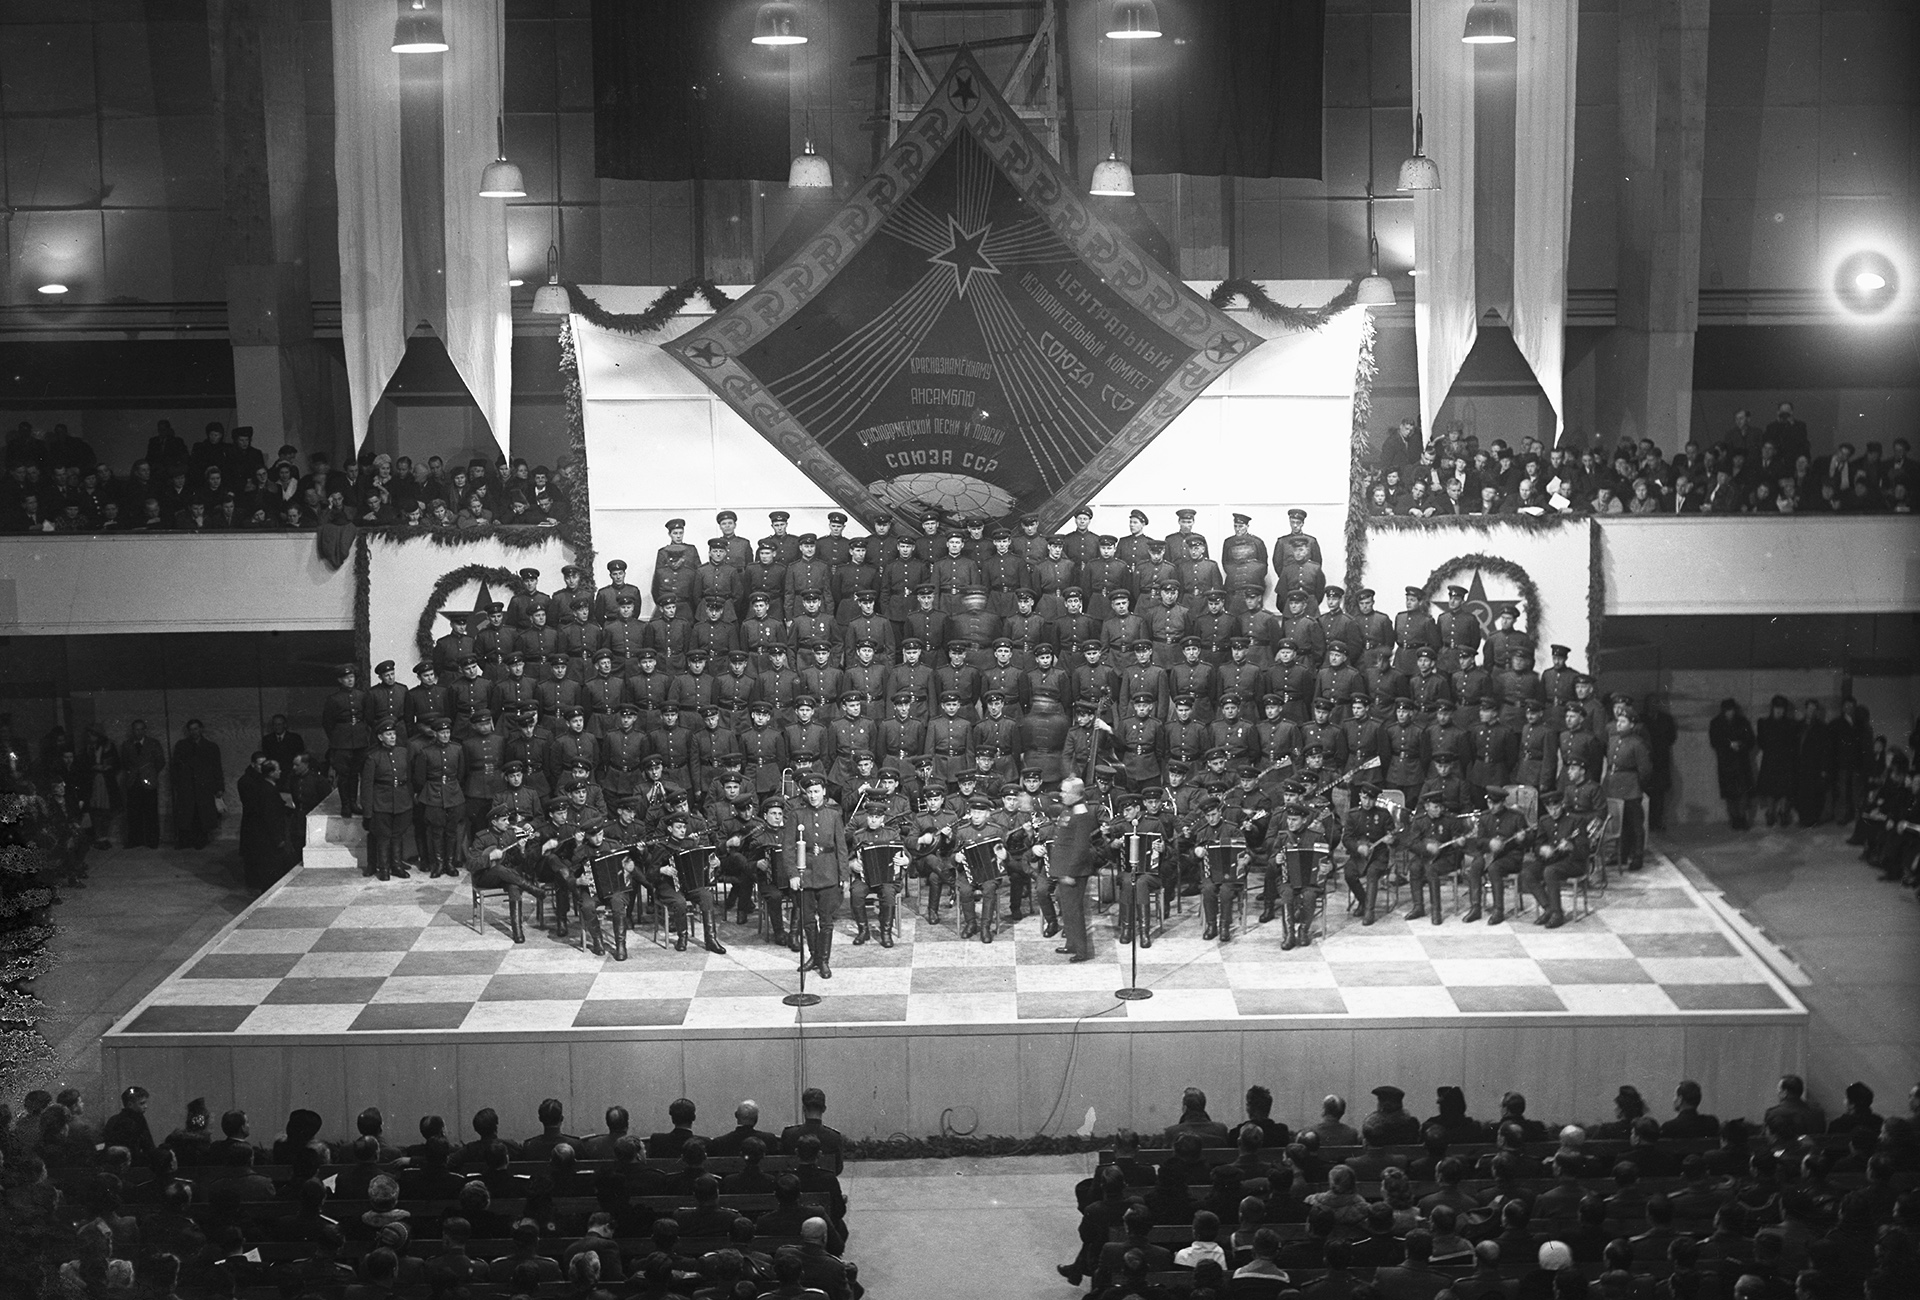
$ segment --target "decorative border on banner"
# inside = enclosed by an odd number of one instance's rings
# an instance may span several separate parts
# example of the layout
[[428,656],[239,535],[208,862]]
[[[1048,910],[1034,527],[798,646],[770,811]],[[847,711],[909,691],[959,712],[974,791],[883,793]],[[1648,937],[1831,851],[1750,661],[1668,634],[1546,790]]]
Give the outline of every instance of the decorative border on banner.
[[1540,592],[1523,566],[1502,557],[1481,553],[1452,557],[1430,573],[1423,587],[1423,599],[1430,605],[1446,578],[1468,567],[1495,574],[1513,582],[1520,591],[1525,624],[1524,634],[1528,648],[1537,656],[1538,650],[1540,607]]
[[1346,564],[1344,583],[1350,603],[1363,580],[1363,570],[1366,551],[1366,523],[1363,484],[1370,453],[1371,388],[1378,370],[1375,354],[1377,331],[1371,312],[1366,312],[1363,324],[1356,366],[1351,425],[1348,509],[1345,522]]
[[788,263],[762,279],[744,299],[662,347],[733,407],[755,429],[842,506],[865,518],[888,512],[888,507],[829,455],[771,392],[740,364],[740,356],[817,296],[880,229],[960,131],[970,133],[1013,187],[1096,274],[1191,352],[1185,364],[1140,405],[1138,413],[1037,510],[1043,530],[1052,530],[1101,489],[1197,395],[1265,339],[1210,305],[1141,250],[1127,234],[1096,217],[1070,177],[1008,105],[970,51],[962,46],[921,110],[847,201]]
[[1359,280],[1353,280],[1322,307],[1314,308],[1292,306],[1275,302],[1258,283],[1247,279],[1231,279],[1220,282],[1209,295],[1209,303],[1222,310],[1231,310],[1233,300],[1237,297],[1245,300],[1245,308],[1266,323],[1278,324],[1293,332],[1316,332],[1341,313],[1357,304]]
[[519,578],[513,570],[489,565],[471,564],[462,566],[445,574],[434,584],[416,628],[416,646],[423,658],[431,657],[435,640],[433,633],[435,620],[453,592],[473,581],[479,581],[489,585],[511,587]]

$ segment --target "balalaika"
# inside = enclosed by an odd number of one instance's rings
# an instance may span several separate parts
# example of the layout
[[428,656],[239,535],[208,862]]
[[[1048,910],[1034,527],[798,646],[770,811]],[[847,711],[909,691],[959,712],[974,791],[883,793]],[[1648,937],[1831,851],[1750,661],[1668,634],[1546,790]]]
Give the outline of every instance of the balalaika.
[[970,885],[977,887],[984,882],[994,879],[1000,874],[1000,864],[996,856],[996,850],[1002,847],[1003,841],[998,838],[973,842],[965,846],[962,851],[964,869]]

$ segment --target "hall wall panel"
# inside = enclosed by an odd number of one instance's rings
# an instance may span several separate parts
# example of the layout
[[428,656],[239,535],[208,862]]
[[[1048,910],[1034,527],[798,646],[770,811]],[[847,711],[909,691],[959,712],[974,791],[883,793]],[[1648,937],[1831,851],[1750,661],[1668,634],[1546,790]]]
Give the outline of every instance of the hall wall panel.
[[1131,1114],[1132,1038],[1123,1033],[1070,1033],[1021,1035],[1018,1048],[1020,1096],[1018,1133],[1073,1133],[1080,1128],[1089,1109],[1094,1112],[1096,1129],[1105,1132]]

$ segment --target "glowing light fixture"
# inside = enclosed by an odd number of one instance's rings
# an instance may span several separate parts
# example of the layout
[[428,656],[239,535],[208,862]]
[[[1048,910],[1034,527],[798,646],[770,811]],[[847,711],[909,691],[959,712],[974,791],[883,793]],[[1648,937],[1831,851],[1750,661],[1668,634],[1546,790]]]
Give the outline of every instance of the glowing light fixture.
[[1117,0],[1105,35],[1111,40],[1140,40],[1160,38],[1163,34],[1157,9],[1152,0]]
[[448,48],[438,13],[429,9],[428,0],[400,0],[401,12],[397,19],[391,48],[393,53],[408,54],[445,53]]
[[505,151],[504,108],[504,87],[505,35],[503,30],[496,34],[498,46],[497,70],[501,106],[496,118],[497,138],[497,158],[484,168],[478,193],[480,197],[504,199],[526,197],[526,190],[522,172],[518,165],[508,160]]
[[802,152],[792,159],[787,185],[789,189],[832,189],[833,181],[830,162],[818,154],[810,135],[804,141]]
[[1900,296],[1899,271],[1889,256],[1876,250],[1860,250],[1844,258],[1834,272],[1834,294],[1843,308],[1857,316],[1876,316],[1888,310]]
[[66,283],[50,282],[37,286],[37,292],[43,295],[52,296],[64,295],[69,292],[69,287]]
[[1461,39],[1466,44],[1510,44],[1516,41],[1514,11],[1498,0],[1478,0],[1470,8]]
[[788,46],[805,44],[808,40],[801,23],[798,5],[779,0],[761,5],[756,15],[752,43],[763,46]]
[[1442,188],[1440,174],[1436,163],[1424,154],[1423,141],[1424,127],[1423,116],[1417,109],[1414,134],[1414,150],[1412,155],[1403,161],[1399,169],[1398,190],[1405,192],[1436,191]]
[[1374,197],[1369,193],[1367,200],[1368,245],[1370,270],[1368,275],[1361,280],[1357,288],[1356,302],[1363,307],[1380,307],[1396,305],[1396,296],[1390,281],[1379,273],[1379,244],[1374,228]]

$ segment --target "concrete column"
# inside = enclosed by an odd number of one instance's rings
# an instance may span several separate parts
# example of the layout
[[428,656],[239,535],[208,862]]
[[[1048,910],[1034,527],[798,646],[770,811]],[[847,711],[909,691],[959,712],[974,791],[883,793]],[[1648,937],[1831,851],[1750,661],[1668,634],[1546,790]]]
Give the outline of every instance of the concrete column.
[[210,36],[217,52],[224,163],[229,333],[234,355],[238,423],[254,427],[256,444],[270,457],[282,443],[335,452],[328,367],[312,336],[312,304],[306,259],[308,182],[304,73],[298,42],[298,8],[268,0],[220,0],[209,7]]
[[1709,14],[1709,0],[1620,0],[1618,26],[1620,174],[1617,231],[1618,257],[1616,325],[1596,359],[1598,435],[1610,441],[1620,433],[1653,439],[1663,450],[1674,451],[1689,438],[1694,340],[1697,325]]

